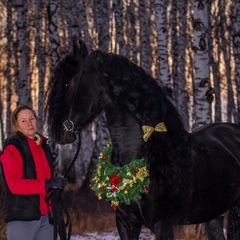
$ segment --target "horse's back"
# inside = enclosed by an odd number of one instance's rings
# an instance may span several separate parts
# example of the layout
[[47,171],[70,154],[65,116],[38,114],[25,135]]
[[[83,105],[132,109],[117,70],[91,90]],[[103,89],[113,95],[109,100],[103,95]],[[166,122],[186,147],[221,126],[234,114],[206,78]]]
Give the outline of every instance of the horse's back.
[[240,125],[231,123],[216,123],[214,124],[209,124],[203,127],[198,129],[192,133],[192,148],[197,156],[197,158],[203,158],[203,160],[211,159],[213,164],[223,162],[226,164],[231,164],[224,159],[225,156],[229,161],[231,161],[235,164],[236,162],[239,168],[240,166]]
[[223,123],[221,124],[209,124],[199,129],[191,134],[191,143],[194,165],[193,174],[194,182],[193,201],[191,215],[189,219],[189,223],[196,223],[208,221],[219,216],[229,209],[240,196],[240,125],[229,123]]

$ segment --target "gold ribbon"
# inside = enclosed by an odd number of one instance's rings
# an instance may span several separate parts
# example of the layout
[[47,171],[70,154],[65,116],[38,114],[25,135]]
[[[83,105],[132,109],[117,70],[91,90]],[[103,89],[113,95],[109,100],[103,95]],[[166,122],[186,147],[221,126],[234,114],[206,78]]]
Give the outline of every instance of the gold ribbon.
[[140,168],[136,175],[136,179],[137,178],[143,182],[146,177],[149,176],[148,170],[147,169],[145,165],[144,167]]
[[147,142],[149,138],[154,131],[157,132],[167,132],[167,129],[164,123],[162,122],[160,123],[158,123],[155,127],[149,126],[145,126],[147,125],[142,126],[143,134],[144,132],[143,139],[146,143]]

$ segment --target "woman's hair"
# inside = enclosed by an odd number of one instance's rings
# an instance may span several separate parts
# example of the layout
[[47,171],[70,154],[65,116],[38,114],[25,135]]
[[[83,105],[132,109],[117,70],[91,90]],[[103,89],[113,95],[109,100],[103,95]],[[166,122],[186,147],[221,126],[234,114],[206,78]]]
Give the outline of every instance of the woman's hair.
[[18,129],[18,125],[17,118],[18,120],[18,115],[22,110],[26,110],[27,109],[33,112],[35,118],[37,119],[37,116],[34,110],[30,107],[26,105],[19,105],[11,114],[11,135],[15,135],[17,133]]

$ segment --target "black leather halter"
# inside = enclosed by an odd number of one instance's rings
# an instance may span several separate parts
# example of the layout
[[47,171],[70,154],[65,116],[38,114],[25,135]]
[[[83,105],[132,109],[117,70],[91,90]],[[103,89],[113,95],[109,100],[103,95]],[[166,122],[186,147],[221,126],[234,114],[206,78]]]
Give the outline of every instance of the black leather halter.
[[72,99],[72,104],[70,105],[70,109],[69,114],[67,120],[66,119],[63,123],[63,126],[65,131],[74,133],[75,135],[78,131],[79,130],[74,130],[75,124],[74,126],[74,122],[71,119],[72,112],[73,108],[73,106],[76,96],[80,80],[80,79],[82,75],[83,70],[81,70],[79,74],[78,73],[76,78],[79,79],[79,80],[76,87],[75,92]]

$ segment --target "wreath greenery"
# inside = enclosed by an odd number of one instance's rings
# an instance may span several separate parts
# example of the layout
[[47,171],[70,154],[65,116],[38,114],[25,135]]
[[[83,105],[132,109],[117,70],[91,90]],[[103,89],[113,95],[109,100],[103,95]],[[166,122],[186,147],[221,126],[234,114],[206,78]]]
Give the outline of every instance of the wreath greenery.
[[112,209],[116,210],[119,203],[123,203],[130,204],[132,200],[141,199],[143,193],[147,193],[150,181],[147,167],[146,162],[144,158],[138,159],[134,159],[128,164],[121,167],[115,166],[111,163],[112,147],[111,141],[109,142],[107,147],[100,155],[98,163],[97,168],[90,181],[90,189],[94,191],[100,201],[104,195],[111,203]]

